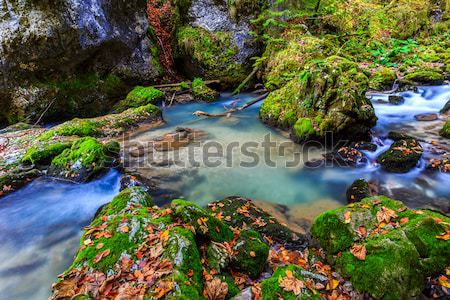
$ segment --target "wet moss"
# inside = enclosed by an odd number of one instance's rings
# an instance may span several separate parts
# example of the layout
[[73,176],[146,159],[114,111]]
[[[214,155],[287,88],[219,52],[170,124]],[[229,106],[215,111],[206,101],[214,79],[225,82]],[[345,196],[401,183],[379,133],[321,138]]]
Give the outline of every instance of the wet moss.
[[219,93],[216,91],[208,87],[205,83],[201,78],[195,78],[192,83],[192,93],[194,97],[195,98],[203,101],[210,102],[214,101],[219,97]]
[[48,165],[51,163],[52,159],[62,153],[66,149],[71,148],[71,143],[57,143],[51,144],[30,147],[20,161],[25,164],[32,165],[30,164]]
[[448,119],[445,123],[443,127],[440,131],[439,134],[444,137],[446,138],[450,138],[450,119]]
[[152,87],[147,87],[137,86],[129,93],[125,99],[119,102],[115,107],[114,112],[121,112],[129,108],[135,108],[146,105],[151,104],[156,105],[161,103],[165,98],[165,96],[163,92],[159,90]]
[[376,161],[386,170],[390,172],[403,173],[407,172],[413,168],[416,167],[423,154],[423,150],[420,144],[416,140],[412,139],[405,140],[399,140],[393,143],[389,149],[381,154],[380,154]]
[[405,75],[404,79],[406,82],[410,82],[414,84],[441,84],[444,80],[445,78],[441,71],[439,71],[435,69],[419,69]]
[[385,67],[380,67],[375,73],[370,76],[369,81],[369,88],[375,90],[389,90],[391,89],[393,84],[397,77],[395,73],[392,69]]
[[230,228],[220,220],[210,214],[204,209],[195,203],[184,200],[173,200],[171,204],[172,209],[174,210],[174,214],[178,217],[184,222],[193,226],[196,232],[201,235],[211,240],[216,242],[220,242],[229,241],[233,239],[234,235]]
[[264,280],[261,285],[262,300],[270,300],[277,299],[281,298],[287,300],[294,300],[298,299],[305,300],[310,299],[317,300],[321,299],[319,292],[312,291],[308,289],[303,289],[301,294],[298,296],[292,292],[287,292],[284,288],[280,287],[280,283],[285,276],[286,278],[286,271],[290,271],[295,278],[302,281],[305,279],[302,273],[303,269],[301,267],[294,265],[289,265],[276,269],[270,278]]
[[241,232],[239,239],[238,239],[234,248],[235,254],[233,261],[233,266],[234,268],[247,274],[252,278],[256,278],[262,273],[266,266],[269,252],[269,246],[262,241],[259,233],[255,231],[251,230],[245,230]]

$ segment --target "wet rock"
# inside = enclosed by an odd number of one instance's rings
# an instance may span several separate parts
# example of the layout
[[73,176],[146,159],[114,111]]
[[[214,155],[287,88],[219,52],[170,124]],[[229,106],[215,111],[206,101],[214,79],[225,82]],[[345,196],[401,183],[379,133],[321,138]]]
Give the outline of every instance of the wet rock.
[[115,145],[103,145],[94,138],[90,137],[86,137],[78,140],[72,144],[71,148],[65,149],[62,153],[55,157],[54,157],[48,170],[48,175],[59,178],[66,179],[77,182],[85,182],[91,179],[96,175],[114,166],[114,164],[118,158],[119,153],[113,153],[115,149],[120,148],[117,142],[114,142]]
[[448,114],[450,111],[450,100],[448,100],[444,106],[440,111],[441,114]]
[[362,141],[360,142],[354,143],[349,147],[359,150],[368,151],[372,152],[376,151],[377,147],[378,146],[374,144],[369,142]]
[[368,182],[363,179],[356,179],[352,184],[347,190],[346,192],[347,202],[349,203],[360,202],[362,199],[370,197],[371,195]]
[[404,103],[405,101],[404,97],[402,96],[394,95],[390,95],[388,98],[389,103],[395,105],[400,105]]
[[208,210],[212,213],[218,214],[219,212],[223,217],[223,221],[227,224],[234,227],[241,227],[245,224],[250,228],[262,234],[267,236],[276,241],[280,241],[282,243],[287,243],[287,246],[298,247],[304,247],[305,245],[306,238],[294,232],[285,226],[279,223],[276,219],[266,212],[256,206],[250,199],[235,196],[233,197],[229,197],[217,202],[214,202],[208,205]]
[[336,150],[329,152],[324,155],[325,160],[340,167],[356,167],[367,163],[367,159],[365,155],[357,149],[350,146],[345,146]]
[[197,78],[193,80],[192,85],[192,92],[194,99],[202,100],[203,101],[210,102],[215,101],[219,97],[219,93],[216,91],[208,87],[202,79]]
[[[0,86],[0,103],[9,109],[0,111],[0,124],[29,118],[33,121],[56,99],[43,118],[58,119],[79,116],[90,117],[97,114],[106,112],[111,106],[111,97],[123,94],[125,81],[152,81],[159,77],[160,71],[157,61],[148,50],[153,46],[147,34],[149,26],[146,18],[145,1],[140,0],[124,1],[86,1],[62,0],[56,4],[50,1],[16,1],[12,4],[7,3],[0,6],[0,13],[3,17],[1,30],[0,49],[2,56],[2,72],[4,76]],[[20,88],[16,82],[21,82]]]
[[0,134],[2,134],[19,131],[24,130],[31,129],[33,126],[29,124],[21,122],[14,124],[2,129],[0,129]]
[[136,86],[133,90],[129,92],[126,98],[115,105],[114,109],[113,109],[115,113],[119,113],[124,111],[130,108],[136,108],[150,104],[157,105],[161,103],[165,98],[165,94],[161,91],[152,87],[148,87]]
[[0,198],[19,189],[41,175],[41,171],[34,169],[24,171],[17,169],[8,172],[4,175],[0,176]]
[[404,133],[395,131],[390,131],[387,137],[392,140],[394,141],[403,140],[412,139],[414,138]]
[[416,167],[421,158],[423,154],[423,149],[420,144],[414,139],[408,139],[406,140],[399,140],[393,143],[389,149],[378,156],[377,161],[382,167],[385,170],[389,172],[400,173],[405,173]]
[[199,141],[207,136],[206,132],[189,128],[183,128],[179,127],[173,132],[168,133],[163,136],[156,139],[152,141],[153,146],[155,150],[160,151],[171,151],[178,150],[183,147],[185,147],[195,141]]
[[240,236],[235,245],[233,249],[234,251],[234,257],[232,263],[233,266],[236,270],[244,272],[253,278],[256,278],[262,273],[266,266],[269,253],[269,246],[261,240],[261,236],[258,232],[251,230],[245,230],[241,232]]
[[415,115],[415,119],[418,121],[433,121],[438,119],[438,114],[434,113],[428,113],[426,114],[421,114]]
[[361,292],[366,292],[376,298],[395,299],[407,299],[419,295],[424,287],[425,278],[444,269],[447,264],[446,259],[450,253],[447,241],[438,237],[443,235],[446,231],[444,222],[450,222],[449,218],[439,213],[428,210],[410,210],[403,203],[382,196],[378,196],[323,213],[316,218],[311,230],[313,237],[317,239],[328,255],[335,254],[332,260],[344,277],[348,277],[356,289]]

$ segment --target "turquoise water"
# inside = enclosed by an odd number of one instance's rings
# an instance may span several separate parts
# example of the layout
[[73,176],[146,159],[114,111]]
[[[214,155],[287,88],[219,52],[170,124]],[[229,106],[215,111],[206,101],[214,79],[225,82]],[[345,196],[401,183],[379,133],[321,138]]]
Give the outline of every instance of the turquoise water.
[[[304,166],[304,161],[320,158],[324,151],[316,144],[307,149],[291,142],[286,134],[267,127],[258,120],[258,104],[228,118],[200,118],[192,115],[193,111],[224,112],[224,106],[230,107],[238,99],[242,105],[253,96],[247,94],[235,99],[224,94],[218,102],[212,104],[194,103],[164,108],[164,117],[167,122],[164,126],[141,133],[133,138],[131,142],[145,143],[153,138],[174,130],[178,126],[194,128],[205,131],[208,135],[199,145],[181,149],[170,154],[178,154],[180,160],[189,155],[189,149],[194,149],[192,157],[200,161],[205,151],[205,145],[217,142],[225,149],[234,142],[241,146],[252,141],[255,147],[247,149],[255,155],[247,155],[235,146],[234,152],[221,155],[212,160],[221,162],[217,167],[188,164],[184,167],[173,165],[164,166],[146,165],[136,170],[147,176],[160,179],[161,188],[174,191],[183,196],[203,204],[231,195],[239,195],[288,206],[287,214],[308,215],[309,219],[319,212],[345,203],[345,189],[357,178],[376,179],[385,191],[392,193],[412,207],[429,206],[447,211],[450,198],[450,176],[445,174],[425,174],[424,161],[408,174],[387,174],[372,162],[376,155],[368,153],[372,161],[358,168],[324,167],[310,170]],[[88,224],[98,208],[118,193],[120,174],[114,170],[102,178],[90,183],[77,185],[41,178],[22,189],[2,199],[0,205],[0,299],[47,299],[56,276],[69,266],[77,249],[82,227]],[[420,88],[418,93],[402,93],[407,98],[404,105],[374,104],[379,120],[375,133],[384,145],[378,149],[377,153],[388,147],[391,141],[384,139],[383,135],[390,129],[399,128],[424,139],[439,139],[436,128],[442,126],[443,120],[419,123],[414,120],[414,114],[439,111],[450,97],[450,86]],[[261,144],[269,132],[276,145],[264,150]],[[240,163],[253,161],[255,157],[259,161],[252,167],[242,167]],[[296,157],[298,161],[294,167],[285,167],[286,162]],[[268,152],[275,166],[270,166],[264,159]],[[376,95],[372,99],[385,99],[387,95]],[[280,149],[284,149],[285,155],[280,155]]]

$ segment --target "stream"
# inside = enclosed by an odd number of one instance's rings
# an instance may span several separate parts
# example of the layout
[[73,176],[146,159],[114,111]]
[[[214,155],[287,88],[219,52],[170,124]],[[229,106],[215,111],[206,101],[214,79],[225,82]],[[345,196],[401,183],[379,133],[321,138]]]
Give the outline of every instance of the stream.
[[[284,207],[285,219],[298,224],[309,224],[314,216],[323,211],[345,204],[345,190],[357,177],[377,181],[382,190],[395,196],[411,207],[430,207],[449,212],[450,190],[450,175],[424,172],[425,160],[421,161],[417,168],[405,174],[390,174],[383,171],[374,162],[377,155],[389,147],[392,141],[384,138],[389,130],[401,130],[426,141],[438,141],[449,146],[437,133],[444,123],[442,119],[429,122],[419,122],[413,117],[419,113],[437,113],[450,98],[450,86],[422,87],[415,92],[398,93],[405,97],[405,103],[397,106],[385,103],[388,95],[371,95],[379,121],[374,130],[379,146],[375,153],[366,153],[369,159],[368,163],[357,168],[342,168],[332,167],[306,168],[304,162],[322,157],[325,149],[316,143],[307,148],[291,142],[286,134],[267,127],[258,120],[259,104],[226,118],[200,118],[191,114],[199,109],[210,113],[224,112],[224,106],[232,108],[236,99],[222,93],[221,99],[213,104],[191,103],[164,108],[164,119],[168,122],[164,126],[134,135],[127,143],[134,144],[143,144],[180,126],[205,131],[206,137],[196,144],[166,154],[171,156],[161,158],[170,163],[149,164],[148,156],[130,160],[128,168],[150,178],[157,178],[160,187],[169,191],[175,191],[186,198],[203,204],[232,195],[240,195]],[[120,173],[113,170],[101,178],[89,183],[76,185],[46,178],[40,178],[18,191],[3,198],[0,203],[0,299],[47,299],[56,276],[69,266],[78,247],[82,227],[88,225],[96,210],[119,192]],[[425,159],[433,156],[433,146],[424,141]],[[252,98],[252,94],[242,94],[239,99],[239,106]],[[269,134],[273,144],[270,148],[261,146]],[[215,154],[205,163],[205,149]],[[154,159],[158,160],[162,154],[156,152]],[[191,158],[200,164],[190,162],[185,158]],[[294,162],[293,166],[287,167],[285,163]]]

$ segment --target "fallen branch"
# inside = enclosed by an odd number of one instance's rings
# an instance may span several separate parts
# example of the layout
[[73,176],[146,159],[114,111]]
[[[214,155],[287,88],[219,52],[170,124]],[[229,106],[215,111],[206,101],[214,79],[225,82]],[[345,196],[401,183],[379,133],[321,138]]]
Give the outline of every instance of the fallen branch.
[[[178,83],[174,83],[166,84],[155,85],[151,87],[158,88],[165,88],[178,87],[182,85],[184,83],[182,82]],[[209,81],[205,81],[203,82],[207,85],[214,84],[220,84],[220,80],[210,80]],[[183,82],[189,85],[190,85],[193,83],[189,81],[187,82]]]
[[241,91],[254,76],[259,69],[259,67],[255,67],[253,70],[242,82],[233,92],[232,95],[235,95],[240,93]]
[[197,111],[193,112],[193,115],[199,116],[214,117],[220,117],[224,116],[228,117],[232,114],[236,112],[241,111],[259,102],[267,97],[268,93],[266,93],[254,99],[249,101],[240,107],[236,109],[237,108],[232,108],[222,113],[217,113],[215,114],[209,113],[202,111]]

